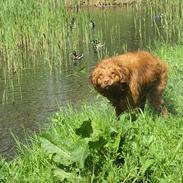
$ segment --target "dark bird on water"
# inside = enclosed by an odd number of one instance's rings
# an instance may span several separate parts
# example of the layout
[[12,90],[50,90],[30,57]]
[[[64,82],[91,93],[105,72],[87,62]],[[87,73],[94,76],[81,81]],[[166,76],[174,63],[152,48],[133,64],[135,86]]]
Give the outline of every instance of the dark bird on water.
[[104,43],[99,42],[101,41],[96,40],[92,40],[91,43],[92,44],[94,49],[97,51],[103,47],[104,45]]
[[76,26],[76,21],[75,23],[76,20],[73,16],[69,24],[70,29],[77,27]]
[[76,63],[76,62],[81,60],[83,57],[84,56],[82,52],[82,54],[77,54],[76,51],[73,51],[72,55],[72,59],[75,65]]

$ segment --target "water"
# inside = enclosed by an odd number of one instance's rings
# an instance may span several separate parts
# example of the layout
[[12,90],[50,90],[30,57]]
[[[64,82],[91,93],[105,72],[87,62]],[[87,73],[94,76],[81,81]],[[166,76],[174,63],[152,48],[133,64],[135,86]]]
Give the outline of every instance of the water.
[[[0,80],[0,97],[2,101],[0,108],[0,154],[6,157],[11,158],[14,154],[16,147],[15,141],[12,136],[12,132],[20,140],[25,140],[28,133],[30,135],[47,126],[50,122],[49,117],[59,110],[60,107],[66,107],[69,103],[77,107],[81,105],[84,101],[90,102],[95,98],[95,94],[89,83],[89,74],[91,70],[97,62],[99,58],[112,55],[119,53],[123,53],[126,50],[135,50],[145,48],[152,44],[154,39],[157,39],[158,35],[151,17],[141,11],[138,11],[133,8],[113,8],[102,10],[98,9],[82,10],[86,13],[88,17],[94,21],[95,27],[90,32],[87,44],[86,42],[85,35],[85,31],[81,29],[81,37],[75,38],[76,42],[70,43],[71,48],[67,49],[64,59],[70,60],[61,65],[57,64],[56,60],[60,60],[55,53],[54,57],[55,59],[54,65],[52,61],[52,71],[44,62],[44,55],[38,56],[35,57],[36,62],[41,63],[33,66],[30,66],[21,71],[18,76],[16,74],[7,79],[8,87],[5,83],[4,78]],[[70,58],[70,53],[72,49],[76,49],[84,54],[84,57],[76,66]],[[95,39],[99,40],[106,45],[97,52],[93,49],[90,41]],[[4,72],[1,72],[1,78],[2,78]],[[4,102],[4,96],[6,96],[6,102]],[[72,31],[74,35],[74,27]]]

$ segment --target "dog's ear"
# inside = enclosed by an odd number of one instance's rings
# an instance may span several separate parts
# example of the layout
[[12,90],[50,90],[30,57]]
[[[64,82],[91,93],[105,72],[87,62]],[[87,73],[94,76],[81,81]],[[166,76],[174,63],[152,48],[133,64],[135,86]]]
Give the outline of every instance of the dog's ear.
[[141,90],[141,84],[139,78],[138,73],[139,72],[135,71],[131,74],[130,82],[129,85],[131,93],[132,93],[132,97],[135,104],[138,104]]
[[119,73],[120,71],[120,79],[121,83],[125,83],[129,84],[130,80],[130,72],[128,68],[123,66],[121,66],[120,69]]
[[93,70],[90,75],[89,77],[91,84],[95,87],[97,85],[97,81],[98,77],[97,78],[98,75],[96,71],[94,70]]

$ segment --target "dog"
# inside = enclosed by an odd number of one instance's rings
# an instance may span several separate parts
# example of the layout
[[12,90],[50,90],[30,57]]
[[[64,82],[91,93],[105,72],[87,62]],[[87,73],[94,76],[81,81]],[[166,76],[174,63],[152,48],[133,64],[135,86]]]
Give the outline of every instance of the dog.
[[127,110],[137,108],[143,111],[147,99],[151,107],[158,113],[162,114],[165,118],[168,117],[168,111],[166,107],[162,96],[164,91],[167,84],[168,76],[167,72],[168,68],[167,64],[163,63],[161,60],[150,53],[145,51],[137,51],[133,52],[128,52],[124,54],[101,60],[92,71],[90,77],[91,83],[98,92],[109,100],[114,107],[116,112],[117,118],[122,113]]

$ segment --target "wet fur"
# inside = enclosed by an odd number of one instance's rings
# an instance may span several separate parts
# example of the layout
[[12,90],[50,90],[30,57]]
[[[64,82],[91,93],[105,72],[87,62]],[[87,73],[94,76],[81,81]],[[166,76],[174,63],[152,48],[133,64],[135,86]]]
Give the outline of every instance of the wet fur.
[[117,116],[130,108],[139,108],[143,110],[147,98],[149,103],[154,109],[156,112],[161,113],[164,117],[168,117],[168,111],[164,105],[164,101],[162,95],[165,89],[167,82],[167,65],[158,58],[152,55],[151,53],[143,51],[139,51],[135,52],[129,52],[125,54],[101,60],[91,73],[91,82],[94,87],[99,93],[108,98],[111,103],[115,108]]

